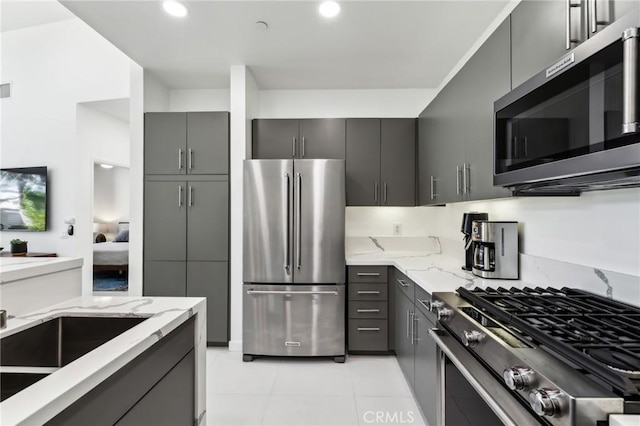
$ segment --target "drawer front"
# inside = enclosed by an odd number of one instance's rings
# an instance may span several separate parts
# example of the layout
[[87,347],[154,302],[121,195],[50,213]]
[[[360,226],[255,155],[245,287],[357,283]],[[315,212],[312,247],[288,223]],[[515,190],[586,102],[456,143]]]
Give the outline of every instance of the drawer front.
[[387,320],[381,319],[370,319],[362,320],[354,319],[349,321],[348,342],[348,350],[357,351],[388,351],[388,325]]
[[408,278],[408,277],[398,270],[394,269],[393,279],[392,284],[393,286],[399,288],[412,302],[414,299],[414,287],[416,287],[413,281]]
[[370,300],[387,301],[387,283],[348,283],[348,288],[349,300],[361,300],[365,301]]
[[348,283],[387,283],[388,278],[387,276],[388,268],[385,266],[348,266]]
[[388,305],[387,301],[349,301],[348,307],[349,319],[355,319],[359,318],[368,319],[388,319]]
[[416,309],[420,310],[431,323],[430,327],[435,325],[437,321],[436,315],[429,310],[432,297],[428,292],[418,285],[416,283],[415,288],[415,305]]

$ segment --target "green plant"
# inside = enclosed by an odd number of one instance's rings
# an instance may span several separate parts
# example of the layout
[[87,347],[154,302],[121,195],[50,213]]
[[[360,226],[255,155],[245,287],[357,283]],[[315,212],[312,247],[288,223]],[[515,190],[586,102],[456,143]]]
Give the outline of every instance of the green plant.
[[27,244],[28,241],[24,241],[19,239],[14,239],[10,241],[11,246],[12,245],[16,245]]

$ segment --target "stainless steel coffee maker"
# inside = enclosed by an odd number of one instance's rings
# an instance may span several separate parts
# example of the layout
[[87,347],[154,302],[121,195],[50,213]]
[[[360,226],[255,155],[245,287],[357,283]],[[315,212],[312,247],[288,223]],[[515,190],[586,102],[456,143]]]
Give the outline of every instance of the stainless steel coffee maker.
[[518,232],[518,222],[492,221],[474,221],[472,224],[472,239],[474,248],[472,273],[483,278],[508,279],[519,279]]

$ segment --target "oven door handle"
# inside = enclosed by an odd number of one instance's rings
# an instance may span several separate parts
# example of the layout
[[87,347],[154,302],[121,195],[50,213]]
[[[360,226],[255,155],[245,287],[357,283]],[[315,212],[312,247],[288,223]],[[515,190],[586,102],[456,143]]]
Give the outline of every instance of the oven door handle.
[[540,420],[535,417],[512,395],[470,353],[447,332],[439,329],[431,329],[429,333],[440,349],[453,363],[458,370],[504,424],[510,426],[516,426],[526,424],[538,424]]

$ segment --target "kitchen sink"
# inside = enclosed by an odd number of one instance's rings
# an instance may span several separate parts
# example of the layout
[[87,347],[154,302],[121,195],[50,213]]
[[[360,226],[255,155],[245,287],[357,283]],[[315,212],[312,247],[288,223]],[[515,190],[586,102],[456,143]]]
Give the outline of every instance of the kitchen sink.
[[28,387],[47,376],[49,374],[29,373],[10,373],[0,372],[0,402],[1,402]]
[[63,367],[129,329],[147,319],[140,317],[82,317],[62,316],[0,339],[0,366],[43,367]]

